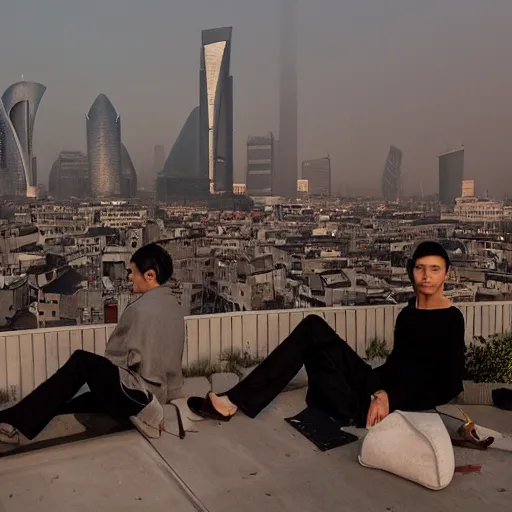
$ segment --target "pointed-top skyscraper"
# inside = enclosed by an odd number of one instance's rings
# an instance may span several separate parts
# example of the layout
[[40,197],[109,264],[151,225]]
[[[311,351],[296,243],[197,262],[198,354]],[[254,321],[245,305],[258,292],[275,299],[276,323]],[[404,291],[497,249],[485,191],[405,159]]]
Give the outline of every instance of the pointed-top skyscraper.
[[119,196],[121,192],[121,136],[120,119],[113,105],[105,94],[100,94],[93,103],[86,117],[87,123],[87,143],[89,163],[90,189],[93,198],[106,198]]
[[277,170],[275,174],[274,195],[286,197],[295,197],[297,192],[297,182],[298,160],[297,150],[298,146],[298,95],[297,72],[297,40],[298,18],[298,0],[280,0],[280,108],[278,153]]

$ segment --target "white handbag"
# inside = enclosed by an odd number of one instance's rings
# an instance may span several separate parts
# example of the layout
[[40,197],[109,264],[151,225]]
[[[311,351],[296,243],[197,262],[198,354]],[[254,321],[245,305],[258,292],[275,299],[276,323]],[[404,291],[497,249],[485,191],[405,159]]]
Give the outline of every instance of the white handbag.
[[395,411],[369,430],[363,442],[359,458],[360,464],[366,467],[380,469],[417,483],[432,490],[440,490],[448,486],[454,476],[455,464],[453,447],[447,430],[440,417],[437,413],[423,413]]

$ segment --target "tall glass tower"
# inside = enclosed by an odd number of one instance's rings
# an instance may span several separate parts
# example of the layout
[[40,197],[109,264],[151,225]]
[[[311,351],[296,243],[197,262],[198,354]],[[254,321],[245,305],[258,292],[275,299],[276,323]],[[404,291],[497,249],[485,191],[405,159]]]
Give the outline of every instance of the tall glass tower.
[[280,0],[280,83],[279,102],[280,106],[279,119],[279,149],[275,179],[274,195],[286,197],[295,197],[297,192],[298,150],[298,95],[297,72],[297,42],[298,20],[298,0]]
[[208,179],[211,193],[232,193],[233,187],[233,79],[230,75],[230,62],[232,31],[232,27],[226,27],[202,31],[202,42],[200,80],[200,171],[201,175]]
[[399,201],[401,193],[401,175],[402,155],[402,151],[394,146],[390,146],[388,155],[382,177],[382,195],[385,200],[392,202]]
[[121,195],[121,133],[120,118],[110,100],[104,94],[100,94],[93,103],[86,117],[90,184],[92,198],[102,198],[115,197]]
[[442,205],[449,206],[454,206],[456,198],[461,197],[462,193],[462,182],[464,179],[464,147],[442,154],[438,157],[439,171],[439,201]]
[[33,163],[33,132],[36,114],[41,100],[46,90],[44,85],[33,82],[26,82],[22,80],[10,86],[3,95],[0,102],[0,172],[3,178],[2,182],[5,188],[0,193],[17,196],[36,197],[37,193],[37,171]]

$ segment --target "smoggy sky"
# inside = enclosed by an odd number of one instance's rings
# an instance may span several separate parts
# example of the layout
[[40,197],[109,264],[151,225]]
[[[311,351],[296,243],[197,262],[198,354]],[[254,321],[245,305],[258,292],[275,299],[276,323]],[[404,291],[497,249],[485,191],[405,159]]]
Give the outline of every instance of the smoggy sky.
[[[466,148],[466,178],[476,178],[478,192],[499,196],[512,193],[512,0],[299,0],[299,160],[331,154],[335,192],[377,194],[389,143],[404,150],[403,173],[406,193],[419,191],[422,181],[425,193],[437,192],[437,154],[464,144]],[[278,130],[278,0],[4,0],[0,12],[0,87],[2,91],[24,74],[25,80],[39,81],[48,87],[36,120],[35,145],[41,177],[45,179],[59,150],[86,148],[84,116],[99,93],[106,93],[122,117],[122,138],[142,178],[151,172],[154,144],[165,144],[167,153],[191,109],[198,104],[198,78],[201,29],[233,25],[232,70],[235,86],[235,182],[245,182],[245,139],[249,136]]]

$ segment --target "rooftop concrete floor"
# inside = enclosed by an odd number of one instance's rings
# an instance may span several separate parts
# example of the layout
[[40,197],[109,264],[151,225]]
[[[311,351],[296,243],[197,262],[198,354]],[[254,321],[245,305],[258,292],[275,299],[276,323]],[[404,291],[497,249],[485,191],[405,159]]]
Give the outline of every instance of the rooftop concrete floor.
[[[273,511],[316,512],[338,510],[354,512],[381,511],[451,511],[459,508],[467,512],[512,510],[512,452],[494,449],[484,452],[456,449],[456,464],[483,464],[481,474],[455,474],[453,481],[446,490],[435,492],[381,471],[364,468],[356,461],[361,441],[323,453],[283,421],[304,408],[304,389],[283,394],[254,421],[240,414],[224,425],[209,420],[197,423],[198,433],[188,433],[184,441],[165,434],[158,440],[147,441],[134,430],[0,458],[0,512],[137,510],[172,511],[206,510],[210,512],[241,511],[246,512]],[[465,406],[466,410],[481,424],[505,432],[512,432],[512,413],[486,408]],[[169,424],[175,415],[169,408]],[[51,438],[52,426],[46,435]]]

